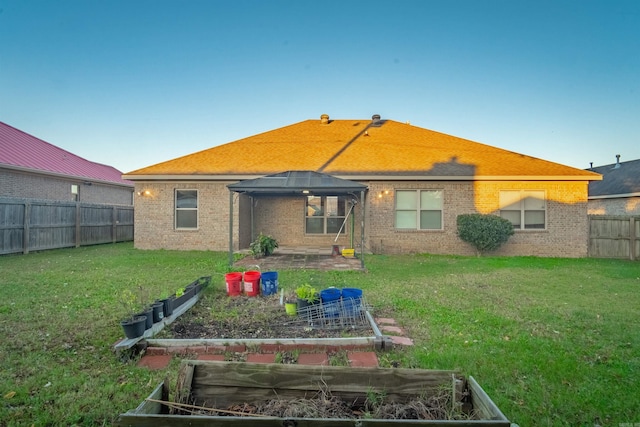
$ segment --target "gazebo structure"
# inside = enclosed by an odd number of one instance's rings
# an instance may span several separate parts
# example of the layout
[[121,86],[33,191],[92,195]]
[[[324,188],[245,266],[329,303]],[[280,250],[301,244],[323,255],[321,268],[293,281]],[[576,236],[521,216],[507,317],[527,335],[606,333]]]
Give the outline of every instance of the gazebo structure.
[[[343,223],[344,227],[349,216],[353,219],[353,211],[357,205],[361,206],[361,221],[360,228],[361,248],[364,248],[365,232],[364,228],[365,206],[367,186],[360,183],[335,177],[330,175],[311,171],[287,171],[254,179],[244,180],[227,186],[230,191],[229,238],[229,265],[233,264],[233,231],[234,193],[243,194],[251,198],[251,200],[263,197],[297,197],[320,196],[351,196],[349,212]],[[254,237],[254,204],[251,203],[250,221],[251,225],[251,236]],[[362,269],[364,267],[364,257],[361,249],[360,256]]]

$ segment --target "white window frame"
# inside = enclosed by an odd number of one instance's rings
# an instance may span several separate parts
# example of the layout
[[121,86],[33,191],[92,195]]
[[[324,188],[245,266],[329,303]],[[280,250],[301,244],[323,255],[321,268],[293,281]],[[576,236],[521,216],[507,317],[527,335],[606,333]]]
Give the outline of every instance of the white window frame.
[[[545,190],[529,189],[509,189],[500,191],[499,197],[500,201],[500,216],[511,221],[515,230],[528,231],[540,231],[547,230],[548,225],[547,204],[547,195]],[[528,226],[527,222],[531,223],[531,216],[537,213],[543,215],[543,223],[542,227],[536,226]],[[518,223],[514,222],[515,212],[519,212],[519,216]],[[538,201],[542,202],[542,207],[538,206],[536,210],[534,208]],[[531,197],[536,195],[540,195],[543,197]],[[512,193],[510,196],[506,193]]]
[[[198,206],[199,202],[199,194],[197,189],[175,189],[174,194],[174,203],[175,209],[174,222],[174,226],[176,230],[197,230],[199,226],[199,210]],[[195,192],[195,207],[178,207],[178,192]],[[181,227],[177,224],[179,224],[178,217],[181,212],[188,212],[190,211],[195,211],[195,222],[196,222],[194,227],[187,227],[183,226]]]
[[75,184],[71,184],[71,190],[72,198],[74,201],[78,201],[79,199],[79,185]]
[[[342,225],[346,217],[348,210],[348,197],[341,195],[325,195],[321,196],[307,196],[305,199],[305,209],[304,230],[306,235],[313,236],[320,236],[338,234],[337,230],[328,231],[328,223],[330,219],[338,219],[341,226]],[[331,214],[326,207],[328,206],[327,199],[329,197],[337,198],[339,204],[342,198],[344,215]],[[321,214],[310,215],[309,204],[309,200],[314,197],[321,199],[321,208],[322,206]],[[317,233],[309,232],[308,221],[310,219],[322,219],[323,227],[323,233]],[[345,225],[340,232],[340,235],[347,235],[347,226]]]
[[[436,231],[442,231],[444,228],[444,189],[399,189],[395,191],[394,214],[394,225],[397,230]],[[439,227],[422,227],[423,214],[430,212],[439,212]],[[439,206],[425,206],[426,202],[422,195],[432,193],[437,196],[432,200],[440,200]],[[408,202],[414,202],[407,206],[398,206],[402,202],[399,197],[403,194],[408,195],[414,193],[414,200]],[[406,220],[413,221],[414,225],[410,227],[401,226],[402,220],[398,218],[401,214]],[[410,218],[413,214],[413,220]]]

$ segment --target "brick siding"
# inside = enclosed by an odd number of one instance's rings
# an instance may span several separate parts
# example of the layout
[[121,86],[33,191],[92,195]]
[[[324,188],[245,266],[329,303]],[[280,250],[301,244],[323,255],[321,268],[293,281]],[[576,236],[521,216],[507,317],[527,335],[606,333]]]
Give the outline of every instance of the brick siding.
[[630,197],[628,198],[594,199],[588,201],[588,215],[640,215],[640,197]]
[[[8,197],[63,201],[80,201],[88,203],[118,205],[133,205],[133,187],[126,187],[92,182],[91,185],[87,185],[83,179],[70,177],[57,177],[25,172],[0,169],[0,196]],[[71,185],[78,185],[78,199],[71,191]]]
[[[474,249],[457,237],[456,217],[463,213],[499,213],[499,190],[518,189],[545,190],[547,199],[547,230],[518,230],[496,254],[501,255],[522,255],[562,257],[587,257],[588,228],[587,205],[587,182],[533,182],[481,181],[475,182],[418,182],[377,181],[367,183],[369,190],[367,196],[365,226],[365,251],[376,253],[423,253],[473,255]],[[150,190],[150,197],[136,197],[135,246],[142,249],[174,249],[229,250],[229,192],[225,183],[145,183],[137,182],[136,191]],[[310,245],[329,248],[334,244],[344,247],[350,246],[350,235],[343,235],[334,243],[335,235],[305,235],[305,197],[262,197],[253,199],[254,235],[261,232],[272,235],[282,246]],[[394,224],[394,191],[398,189],[438,189],[444,191],[443,230],[396,230]],[[199,229],[191,231],[174,230],[174,193],[176,189],[198,189]],[[248,245],[251,226],[250,204],[248,198],[234,194],[234,250]],[[362,206],[358,204],[355,210],[355,225],[354,240],[356,248],[360,250],[360,229]],[[239,234],[243,236],[242,243],[238,239]]]
[[[231,182],[201,183],[179,183],[171,182],[167,183],[157,182],[149,183],[137,182],[135,200],[135,232],[134,243],[136,248],[143,249],[202,250],[227,251],[229,247],[229,191],[226,186]],[[194,230],[179,230],[175,228],[175,189],[184,190],[198,190],[198,228]],[[239,209],[238,196],[234,195],[234,249],[238,249],[238,219]],[[136,193],[149,191],[149,196],[140,196]]]

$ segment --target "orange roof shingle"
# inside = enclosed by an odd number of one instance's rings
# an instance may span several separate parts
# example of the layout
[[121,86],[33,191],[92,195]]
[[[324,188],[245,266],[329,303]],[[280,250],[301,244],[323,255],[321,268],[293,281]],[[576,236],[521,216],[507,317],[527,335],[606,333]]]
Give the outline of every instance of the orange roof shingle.
[[132,179],[141,179],[150,175],[265,175],[290,170],[305,170],[345,176],[401,176],[406,175],[432,177],[533,177],[548,176],[590,180],[599,179],[597,174],[422,128],[389,120],[382,120],[377,125],[368,120],[333,120],[323,125],[320,120],[307,120],[130,172],[126,176]]

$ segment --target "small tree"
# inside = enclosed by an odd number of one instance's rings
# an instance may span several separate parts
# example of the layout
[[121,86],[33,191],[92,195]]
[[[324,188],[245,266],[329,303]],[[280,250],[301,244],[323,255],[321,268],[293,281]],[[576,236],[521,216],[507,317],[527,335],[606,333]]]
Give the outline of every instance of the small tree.
[[507,241],[510,236],[514,234],[512,223],[510,221],[495,215],[475,214],[462,214],[457,217],[457,228],[459,237],[464,241],[471,244],[476,250],[477,256],[481,256],[483,252],[497,250],[501,245]]

